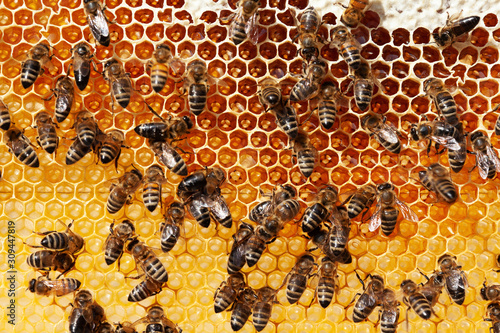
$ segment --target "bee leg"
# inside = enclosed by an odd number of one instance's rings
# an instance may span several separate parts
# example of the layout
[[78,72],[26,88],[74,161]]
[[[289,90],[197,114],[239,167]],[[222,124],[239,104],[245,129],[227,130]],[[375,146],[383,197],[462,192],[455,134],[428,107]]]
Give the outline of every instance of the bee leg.
[[57,96],[55,92],[56,89],[52,89],[52,95],[51,93],[48,97],[42,98],[44,101],[50,101],[55,94],[57,98]]
[[425,274],[418,268],[417,269],[421,275],[425,277],[427,280],[428,281],[429,281],[429,277]]
[[[358,279],[362,285],[363,286],[363,290],[367,289],[365,288],[364,279],[363,281],[357,272],[356,270],[355,273]],[[370,273],[367,277],[371,277]]]
[[105,4],[103,8],[102,7],[102,12],[104,16],[104,17],[109,24],[116,24],[116,21],[110,21],[107,17],[104,12],[106,11],[107,7]]
[[125,276],[125,278],[136,279],[140,279],[143,275],[144,277],[144,274],[140,274],[140,275],[133,277],[129,276]]
[[346,310],[353,302],[354,304],[354,302],[356,298],[357,297],[363,295],[360,293],[356,293],[354,296],[354,297],[350,303],[346,306],[345,307]]
[[[73,261],[71,265],[64,271],[59,274],[56,278],[57,279],[58,279],[69,271],[74,267],[75,263],[75,261]],[[54,270],[57,270],[57,266],[56,269]]]

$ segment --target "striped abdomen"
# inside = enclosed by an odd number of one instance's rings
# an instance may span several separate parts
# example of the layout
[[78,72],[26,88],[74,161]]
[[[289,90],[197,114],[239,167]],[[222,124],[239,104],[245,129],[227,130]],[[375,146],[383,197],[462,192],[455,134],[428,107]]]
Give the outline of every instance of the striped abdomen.
[[330,233],[329,242],[331,252],[334,256],[338,256],[342,254],[346,247],[350,230],[349,226],[344,228],[344,227],[334,224],[333,223],[332,229]]
[[73,103],[74,95],[69,93],[59,93],[56,99],[55,106],[55,115],[57,122],[61,122],[65,120],[69,114]]
[[162,283],[156,282],[149,278],[147,278],[139,284],[134,287],[128,296],[128,302],[138,302],[143,300],[158,293],[162,290]]
[[192,199],[188,204],[188,208],[192,216],[202,227],[207,228],[209,227],[211,219],[210,218],[210,214],[209,210],[205,205],[203,200],[200,195],[195,194]]
[[245,20],[243,16],[237,16],[232,22],[230,27],[229,30],[229,34],[234,44],[237,45],[241,44],[247,37],[246,28],[245,30],[246,24],[247,23]]
[[171,224],[166,224],[163,228],[161,236],[161,248],[163,252],[168,252],[175,246],[180,235],[180,229],[177,225]]
[[313,148],[307,148],[299,151],[297,155],[298,162],[299,168],[301,172],[306,178],[310,177],[313,172],[313,170],[315,166],[317,151]]
[[89,146],[83,145],[80,140],[76,138],[69,148],[66,155],[66,165],[71,165],[77,162],[82,159],[85,155],[91,151],[91,147]]
[[168,274],[165,268],[161,262],[158,258],[154,256],[151,256],[141,262],[141,265],[145,273],[149,276],[156,281],[160,282],[164,282],[163,283],[168,281]]
[[74,76],[76,84],[80,91],[84,90],[86,88],[89,81],[90,75],[90,61],[84,60],[83,59],[76,63],[80,65],[75,66],[75,60],[73,63],[74,65]]
[[160,63],[156,63],[156,64],[152,66],[150,75],[151,77],[151,84],[155,92],[159,93],[163,88],[168,78],[168,67],[164,64]]
[[272,310],[272,304],[265,302],[257,302],[254,307],[253,312],[253,324],[255,328],[258,332],[262,331],[266,326],[271,316]]
[[241,242],[241,243],[233,245],[233,246],[229,255],[227,265],[227,270],[229,274],[233,274],[238,272],[242,269],[246,262],[245,252],[246,250],[246,242]]
[[360,214],[366,207],[368,201],[366,197],[366,196],[361,195],[356,193],[352,197],[347,207],[348,213],[349,218],[354,218]]
[[246,251],[245,256],[247,264],[249,267],[253,267],[258,261],[262,255],[262,254],[266,248],[266,244],[265,243],[261,238],[256,235],[252,235],[247,241],[246,243],[245,250]]
[[304,292],[306,288],[307,284],[307,276],[296,274],[292,274],[288,282],[286,292],[286,296],[290,304],[293,304],[299,301],[300,298]]
[[335,282],[333,278],[328,276],[321,276],[318,282],[317,291],[317,296],[319,304],[324,308],[328,307],[332,300],[334,295],[334,290]]
[[121,145],[115,144],[117,143],[104,142],[99,152],[99,155],[101,163],[106,164],[107,164],[111,162],[116,158],[117,158],[120,153],[121,149]]
[[426,320],[430,318],[432,313],[432,309],[428,301],[423,294],[419,293],[415,293],[411,295],[410,295],[408,299],[410,305],[413,310],[422,318]]
[[278,122],[279,127],[285,132],[290,139],[293,139],[297,137],[298,133],[298,126],[297,117],[295,112],[292,108],[288,107],[284,107],[287,112],[285,116],[284,117],[280,117],[276,115]]
[[19,161],[26,165],[34,168],[39,167],[39,160],[37,155],[36,152],[32,146],[27,143],[23,141],[19,141],[20,146],[13,150],[14,155],[19,159]]
[[377,300],[373,297],[367,294],[368,293],[363,293],[359,298],[354,307],[353,312],[353,321],[356,322],[360,322],[366,319],[372,312],[377,305]]
[[150,183],[146,183],[143,189],[143,196],[142,194],[144,204],[147,209],[151,212],[155,210],[158,205],[160,201],[160,194],[161,186],[159,183],[155,182],[148,182]]
[[442,115],[445,119],[447,123],[453,126],[458,125],[459,121],[457,114],[457,107],[455,102],[453,98],[449,92],[445,91],[437,94],[434,100],[437,109]]
[[111,265],[121,257],[123,253],[124,242],[121,240],[113,236],[111,236],[107,241],[106,243],[104,257],[105,255],[105,261],[107,265]]
[[35,81],[40,73],[41,69],[41,65],[40,62],[32,59],[27,59],[22,65],[21,74],[21,78],[20,78],[22,85],[25,89],[29,88]]
[[442,196],[445,201],[449,203],[452,203],[456,201],[458,196],[456,189],[452,182],[448,179],[440,179],[435,183],[437,193],[441,196]]
[[383,310],[381,315],[380,320],[381,333],[396,333],[399,317],[399,311],[397,310],[391,311],[387,311]]
[[379,143],[386,149],[390,152],[395,154],[399,154],[401,150],[401,143],[398,138],[398,141],[394,143],[392,143],[386,140],[380,135],[376,135],[376,138]]
[[214,301],[214,307],[215,313],[219,313],[225,310],[226,309],[236,300],[237,294],[232,288],[226,285],[220,289],[215,296]]
[[370,80],[364,79],[356,79],[354,85],[354,96],[356,104],[361,111],[365,111],[369,106],[371,102],[372,98],[373,90],[373,84]]
[[368,6],[369,0],[352,0],[349,2],[349,6],[362,11],[363,10]]
[[77,135],[82,145],[89,147],[94,143],[97,133],[97,126],[90,126],[87,124],[82,124],[76,127],[76,129]]
[[200,84],[194,83],[189,86],[188,93],[188,103],[190,111],[194,114],[198,115],[202,113],[205,107],[207,100],[208,86],[204,83]]
[[217,222],[223,226],[227,228],[231,228],[233,220],[232,221],[232,216],[225,200],[222,196],[216,200],[214,200],[210,210],[210,216]]
[[324,206],[319,203],[315,203],[315,204],[311,206],[306,209],[302,218],[302,228],[303,232],[308,233],[319,227],[319,226],[324,220],[328,214],[328,210]]
[[[10,114],[7,108],[6,107],[3,109],[0,109],[0,128],[3,130],[7,131],[10,127],[11,123],[11,119]],[[1,104],[0,103],[0,108],[1,108]]]
[[330,129],[333,127],[336,117],[337,111],[336,107],[335,102],[327,100],[323,100],[325,101],[321,101],[318,105],[318,114],[320,121],[320,122],[324,129]]
[[237,331],[241,329],[245,324],[252,312],[252,311],[251,307],[250,307],[244,303],[240,302],[237,302],[232,312],[230,321],[231,323],[231,327],[233,331]]
[[68,246],[69,242],[69,238],[67,234],[62,232],[53,232],[45,236],[41,241],[41,245],[46,248],[50,249],[59,250],[66,249]]
[[174,173],[178,175],[184,176],[188,175],[187,166],[181,155],[169,144],[167,142],[163,142],[161,146],[162,150],[158,160]]
[[295,84],[290,92],[290,101],[302,101],[312,97],[318,92],[318,85],[310,80],[306,78],[307,79],[302,79],[300,80]]
[[119,186],[115,186],[108,196],[107,205],[107,211],[111,214],[117,213],[125,204],[127,200],[128,196]]
[[448,158],[451,170],[457,173],[460,172],[463,167],[465,163],[467,154],[466,150],[466,146],[464,142],[462,141],[459,142],[460,148],[459,150],[454,150],[448,149]]
[[399,209],[396,207],[385,207],[382,209],[381,216],[381,229],[383,233],[387,236],[388,236],[394,231],[399,213]]
[[361,63],[361,58],[359,49],[358,49],[354,43],[346,42],[347,43],[342,43],[340,46],[339,52],[344,59],[350,68],[357,69],[360,67]]
[[49,125],[38,126],[38,136],[39,134],[38,140],[41,146],[47,153],[52,154],[56,149],[58,145],[59,140],[56,131],[55,126]]
[[128,77],[123,77],[116,80],[116,81],[112,83],[112,95],[113,95],[115,99],[121,107],[126,108],[128,105],[130,101],[132,88],[131,87],[131,83]]
[[151,323],[147,325],[145,330],[144,333],[160,333],[169,332],[165,329],[167,329],[163,324],[159,323]]

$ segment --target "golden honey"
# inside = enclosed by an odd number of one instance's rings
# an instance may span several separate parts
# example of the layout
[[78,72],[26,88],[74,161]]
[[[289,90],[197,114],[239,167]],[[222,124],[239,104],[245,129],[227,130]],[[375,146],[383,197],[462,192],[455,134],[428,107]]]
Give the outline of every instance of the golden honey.
[[[399,157],[388,153],[361,129],[359,119],[362,115],[351,100],[351,111],[340,109],[334,127],[327,132],[319,127],[316,113],[303,124],[319,154],[318,165],[307,182],[293,162],[287,136],[279,130],[271,113],[265,113],[256,96],[259,81],[267,75],[279,78],[288,73],[302,73],[302,62],[296,55],[298,46],[290,41],[296,32],[291,6],[304,10],[308,1],[269,1],[260,9],[259,25],[266,30],[257,48],[247,41],[236,48],[229,39],[226,26],[217,19],[228,16],[236,5],[234,0],[221,13],[208,10],[194,19],[182,0],[108,0],[108,17],[117,23],[111,26],[111,47],[94,46],[81,1],[5,1],[0,9],[0,60],[1,64],[0,95],[9,107],[13,121],[34,143],[36,134],[32,127],[34,114],[43,109],[53,112],[55,100],[43,101],[59,76],[67,72],[73,46],[83,39],[95,47],[95,60],[120,59],[135,85],[129,108],[111,113],[110,88],[99,72],[92,71],[88,87],[77,95],[73,111],[85,108],[92,112],[102,130],[118,129],[125,132],[126,140],[117,168],[96,164],[92,153],[70,167],[63,162],[71,141],[63,139],[53,157],[38,149],[41,168],[29,169],[12,156],[5,145],[0,145],[0,213],[2,245],[0,271],[7,271],[7,220],[16,221],[16,326],[6,323],[8,294],[0,293],[0,332],[67,332],[71,296],[56,299],[36,296],[26,290],[29,280],[38,276],[25,262],[32,250],[21,241],[32,244],[40,240],[31,231],[61,230],[56,220],[74,221],[73,230],[85,238],[85,246],[69,276],[79,279],[105,309],[109,323],[140,320],[153,303],[163,306],[168,317],[186,332],[230,332],[229,312],[213,313],[213,294],[225,277],[228,254],[236,226],[229,230],[213,224],[205,230],[190,218],[185,221],[180,240],[170,253],[159,255],[169,274],[168,286],[159,294],[138,304],[127,302],[128,293],[139,281],[124,277],[136,275],[134,259],[126,253],[121,260],[121,270],[105,264],[103,248],[111,223],[127,218],[133,221],[140,238],[150,246],[160,248],[158,228],[163,219],[159,208],[151,214],[143,206],[140,191],[135,194],[133,202],[111,217],[105,209],[110,184],[133,165],[143,171],[155,161],[155,156],[132,128],[154,118],[144,107],[144,99],[163,114],[186,115],[187,101],[179,93],[181,73],[172,73],[160,95],[153,92],[145,66],[157,43],[165,41],[185,63],[195,59],[206,60],[209,73],[213,78],[206,109],[196,120],[196,125],[185,142],[180,144],[191,172],[201,166],[221,165],[228,177],[222,190],[235,221],[244,220],[259,198],[258,188],[268,191],[276,184],[291,183],[297,187],[304,210],[319,185],[331,182],[342,194],[365,184],[389,181],[397,186],[400,199],[408,203],[421,220],[418,224],[401,221],[390,238],[368,230],[367,223],[353,222],[349,243],[354,263],[339,266],[339,292],[326,310],[313,301],[315,278],[297,304],[289,305],[282,289],[278,294],[279,305],[274,306],[272,318],[264,332],[376,332],[377,311],[370,314],[368,322],[352,323],[352,306],[345,308],[362,288],[355,274],[379,273],[394,290],[406,278],[423,281],[416,268],[431,274],[443,253],[455,254],[468,276],[469,286],[463,307],[452,304],[444,292],[434,308],[436,316],[425,322],[410,311],[410,332],[488,332],[491,324],[484,321],[486,303],[480,299],[479,291],[485,278],[491,283],[498,283],[495,260],[500,250],[498,180],[481,180],[476,170],[469,174],[475,159],[470,155],[462,172],[451,176],[459,188],[460,200],[451,206],[435,200],[434,196],[413,180],[422,168],[439,161],[447,166],[447,155],[426,154],[424,147],[407,140]],[[425,114],[436,113],[435,106],[423,95],[422,80],[434,76],[460,88],[453,93],[466,131],[485,130],[492,136],[497,116],[489,111],[498,104],[499,53],[495,43],[500,40],[497,15],[484,14],[477,29],[454,45],[441,49],[431,42],[431,32],[427,28],[386,30],[377,13],[368,10],[361,24],[352,31],[379,81],[371,106],[373,111],[383,114],[404,133]],[[312,246],[299,232],[299,225],[290,222],[253,268],[243,268],[251,288],[279,287],[299,255]],[[23,89],[19,79],[22,55],[42,39],[54,46],[53,71],[46,71],[30,89]],[[324,45],[320,53],[328,62],[331,75],[345,92],[350,84],[347,66],[335,50]],[[180,177],[168,171],[163,191],[164,204],[172,201]],[[328,31],[340,20],[332,13],[326,14],[319,34],[328,39]],[[74,136],[72,116],[58,126],[66,139]],[[293,104],[303,122],[310,116],[307,102]],[[295,78],[282,78],[283,92],[288,95]],[[405,310],[402,306],[399,331],[405,331]],[[249,321],[241,332],[255,331]],[[499,150],[500,141],[494,136],[491,143]],[[3,291],[9,284],[2,278]]]

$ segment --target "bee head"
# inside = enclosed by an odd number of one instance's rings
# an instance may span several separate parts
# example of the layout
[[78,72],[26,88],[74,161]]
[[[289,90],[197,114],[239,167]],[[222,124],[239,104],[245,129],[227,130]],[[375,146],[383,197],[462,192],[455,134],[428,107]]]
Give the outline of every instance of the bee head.
[[190,117],[188,116],[183,116],[182,118],[186,125],[188,129],[191,129],[194,125]]
[[394,187],[392,184],[386,182],[386,183],[379,184],[377,187],[377,191],[380,192],[387,190],[391,190],[395,188]]
[[480,138],[484,136],[484,135],[481,131],[477,131],[473,133],[472,133],[470,138],[471,140],[471,142],[473,142]]
[[30,292],[34,293],[35,291],[36,279],[32,279],[29,283],[29,287],[28,288]]

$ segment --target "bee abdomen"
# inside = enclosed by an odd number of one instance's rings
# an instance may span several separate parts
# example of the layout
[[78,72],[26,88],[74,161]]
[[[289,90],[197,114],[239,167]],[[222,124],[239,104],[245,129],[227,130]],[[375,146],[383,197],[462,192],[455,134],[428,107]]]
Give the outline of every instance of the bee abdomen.
[[100,159],[101,163],[106,164],[110,163],[112,161],[117,157],[121,147],[116,145],[104,144],[101,149],[100,152]]
[[143,201],[146,208],[151,212],[153,212],[156,208],[157,207],[160,200],[160,185],[157,183],[149,183],[144,186],[143,193]]
[[41,245],[46,248],[51,249],[59,250],[67,248],[69,240],[69,239],[66,233],[56,232],[54,232],[49,234],[41,240]]
[[330,277],[321,277],[318,282],[318,285],[317,296],[319,304],[324,308],[328,307],[332,300],[334,295],[334,280]]
[[387,315],[385,311],[383,311],[381,317],[380,321],[381,329],[381,333],[395,333],[397,330],[398,316],[397,314]]
[[246,244],[246,251],[245,256],[247,264],[249,267],[253,267],[259,260],[262,255],[262,254],[266,248],[266,244],[256,236],[251,236],[248,240]]
[[208,228],[210,224],[210,213],[208,209],[208,208],[190,203],[188,208],[191,214],[200,225],[205,228]]
[[259,302],[254,306],[253,317],[253,324],[255,328],[258,332],[262,331],[266,326],[271,316],[272,309],[272,305],[268,303],[260,302]]
[[[106,248],[105,251],[105,261],[107,265],[111,265],[112,264],[122,256],[123,251],[122,249],[110,248]],[[121,246],[123,247],[123,243]]]
[[231,26],[230,33],[231,36],[234,44],[237,45],[241,44],[247,37],[246,31],[245,30],[246,22],[243,20],[234,20]]
[[298,154],[298,161],[299,169],[303,175],[307,178],[311,176],[312,173],[315,166],[315,151],[312,149],[303,149],[305,150],[301,150]]
[[150,277],[156,281],[161,282],[163,283],[168,281],[168,274],[165,268],[161,262],[158,258],[154,258],[147,261],[144,266],[144,270]]
[[415,294],[414,294],[409,297],[409,302],[414,311],[422,318],[426,320],[430,318],[432,313],[432,309],[429,303],[425,297],[425,296],[419,293]]
[[207,101],[207,86],[204,84],[193,84],[189,86],[188,97],[188,102],[190,111],[194,114],[198,115],[202,113]]
[[[161,248],[163,252],[168,252],[176,245],[178,238],[180,234],[180,228],[176,226],[172,225],[166,225],[162,233],[161,242]],[[170,235],[167,237],[163,235],[168,233]]]
[[[76,83],[76,84],[80,91],[83,91],[87,86],[89,81],[90,75],[90,63],[88,62],[83,62],[79,68],[74,70],[74,76]],[[89,74],[85,75],[81,73],[85,72]]]
[[4,112],[0,112],[0,128],[5,131],[9,129],[11,124],[11,120],[10,115],[8,111],[2,111]]
[[59,280],[62,284],[62,288],[56,288],[56,290],[55,295],[58,297],[63,296],[77,290],[81,286],[81,282],[78,280],[74,278],[67,278]]
[[362,79],[361,80],[357,80],[354,85],[354,95],[356,103],[356,104],[361,111],[365,111],[369,106],[372,98],[373,86],[368,80]]
[[154,294],[154,292],[148,289],[146,283],[146,281],[143,281],[132,289],[128,296],[128,301],[131,302],[139,302],[145,299]]
[[390,152],[395,154],[399,154],[401,150],[401,144],[399,140],[395,143],[390,143],[392,142],[387,141],[379,136],[377,136],[377,139],[382,146]]
[[282,130],[286,133],[289,138],[293,139],[297,137],[298,133],[298,125],[295,113],[291,114],[289,113],[286,117],[280,118],[278,118],[278,124]]
[[114,214],[118,212],[124,205],[127,199],[126,197],[121,198],[123,197],[117,195],[112,192],[111,192],[108,198],[107,203],[107,210],[110,214]]
[[394,207],[387,207],[383,209],[381,217],[382,222],[381,225],[381,229],[383,233],[387,236],[388,236],[394,231],[399,213],[398,209]]
[[119,83],[113,86],[113,95],[116,100],[118,103],[122,108],[126,108],[128,105],[130,101],[131,94],[131,90],[130,81],[129,83],[128,78],[126,79],[121,79]]
[[461,277],[458,284],[457,289],[451,289],[447,287],[448,292],[450,296],[455,303],[459,305],[462,305],[465,299],[465,290],[466,289],[461,286],[465,286],[465,282]]
[[25,89],[29,88],[35,81],[40,73],[41,67],[40,62],[35,60],[29,59],[28,58],[23,64],[21,72],[21,78],[20,78],[22,85]]
[[336,109],[335,103],[332,101],[324,101],[319,104],[318,109],[318,113],[320,121],[322,125],[325,129],[330,129],[333,127],[336,117],[337,110]]
[[362,200],[359,196],[355,195],[351,198],[347,208],[349,218],[352,219],[359,215],[364,208],[366,204],[365,200]]
[[328,213],[328,211],[324,206],[319,203],[316,203],[310,207],[308,207],[304,213],[302,220],[302,228],[303,232],[308,233],[317,228],[326,217]]
[[447,179],[439,181],[436,184],[436,188],[437,192],[441,195],[446,202],[451,203],[455,202],[456,201],[458,196],[455,188],[451,182]]
[[463,34],[467,33],[476,27],[480,20],[480,16],[471,16],[462,19],[455,23],[455,25],[451,27],[451,31],[454,36],[459,36]]
[[[360,322],[366,319],[371,313],[375,307],[376,303],[370,301],[371,296],[369,296],[366,294],[362,294],[359,298],[354,307],[353,312],[353,321],[356,322]],[[371,307],[370,303],[374,303]]]
[[436,108],[440,111],[446,120],[446,122],[453,126],[457,125],[459,122],[457,115],[457,107],[455,102],[453,98],[449,92],[445,91],[446,92],[441,92],[437,94],[435,100],[436,104]]
[[354,68],[352,69],[357,69],[360,67],[361,63],[361,59],[360,52],[356,47],[355,45],[349,44],[343,44],[339,52],[344,58],[349,67]]
[[307,278],[306,276],[298,275],[295,274],[291,276],[287,286],[286,293],[287,300],[288,300],[290,304],[294,304],[299,301],[300,298],[304,292],[306,288],[307,284]]
[[47,153],[52,154],[56,150],[58,143],[58,139],[57,135],[54,130],[54,132],[52,133],[47,133],[40,136],[39,140],[42,147]]
[[154,65],[151,69],[151,84],[155,92],[159,93],[163,88],[168,78],[168,70],[166,65],[159,63]]
[[95,140],[96,136],[96,131],[93,129],[89,127],[82,127],[77,131],[78,133],[78,137],[82,145],[89,147],[92,145]]
[[235,300],[237,295],[230,287],[226,286],[225,286],[221,289],[220,289],[216,296],[214,300],[214,309],[215,313],[219,313],[223,311],[229,307]]
[[238,331],[244,326],[250,315],[252,311],[250,307],[249,308],[246,304],[240,303],[236,303],[231,315],[231,327],[234,331]]
[[25,146],[24,150],[14,155],[24,164],[28,166],[36,168],[39,167],[39,160],[35,150],[30,146],[29,145]]
[[70,113],[72,104],[73,98],[67,99],[69,98],[62,98],[58,97],[56,100],[55,109],[55,116],[58,123],[62,122],[66,119],[69,114]]

